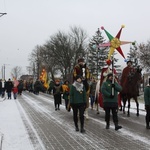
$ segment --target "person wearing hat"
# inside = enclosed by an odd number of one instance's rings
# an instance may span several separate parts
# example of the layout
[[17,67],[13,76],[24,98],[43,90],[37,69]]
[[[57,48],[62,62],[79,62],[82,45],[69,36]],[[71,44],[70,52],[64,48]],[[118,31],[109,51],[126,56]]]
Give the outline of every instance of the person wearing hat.
[[149,80],[148,84],[149,83],[145,88],[144,91],[144,98],[145,106],[146,114],[145,118],[146,124],[146,129],[150,129],[150,123],[149,125],[150,121],[150,77]]
[[84,125],[84,114],[86,103],[86,91],[84,86],[82,82],[82,77],[79,75],[77,75],[75,80],[73,84],[71,85],[70,92],[70,104],[73,110],[73,118],[75,126],[75,130],[78,131],[79,131],[78,122],[78,113],[79,111],[79,115],[80,123],[81,127],[80,132],[83,133],[85,132]]
[[60,110],[61,98],[61,94],[63,93],[62,84],[61,86],[60,81],[61,80],[57,79],[56,78],[55,83],[53,87],[53,91],[54,101],[55,110],[57,110],[55,111]]
[[[122,126],[119,126],[118,123],[118,113],[117,115],[118,109],[118,91],[119,93],[122,89],[122,87],[115,81],[116,82],[112,83],[113,78],[113,74],[111,73],[110,72],[107,76],[107,77],[106,81],[102,83],[101,92],[102,92],[103,100],[103,105],[105,112],[106,129],[109,129],[110,125],[110,111],[112,111],[112,115],[114,124],[115,126],[115,130],[118,130],[122,128]],[[113,92],[114,91],[112,94],[112,88],[114,89]]]
[[128,60],[127,63],[127,65],[123,70],[120,82],[121,85],[124,89],[126,92],[126,85],[125,87],[129,74],[130,74],[135,71],[135,70],[132,65],[132,61],[130,60]]
[[9,78],[7,82],[6,83],[6,90],[8,97],[8,99],[11,99],[11,91],[12,93],[13,84],[10,78]]
[[78,60],[78,64],[76,65],[75,66],[73,70],[73,82],[78,74],[79,75],[81,76],[83,80],[89,80],[90,78],[90,73],[88,68],[85,63],[83,58],[79,58]]
[[86,107],[85,114],[87,120],[88,118],[88,113],[89,101],[90,87],[88,82],[89,82],[91,74],[90,76],[90,72],[84,61],[84,58],[79,58],[78,60],[78,64],[76,65],[75,66],[73,70],[73,81],[75,81],[77,75],[81,76],[83,82],[86,92],[86,99],[87,97],[86,102]]

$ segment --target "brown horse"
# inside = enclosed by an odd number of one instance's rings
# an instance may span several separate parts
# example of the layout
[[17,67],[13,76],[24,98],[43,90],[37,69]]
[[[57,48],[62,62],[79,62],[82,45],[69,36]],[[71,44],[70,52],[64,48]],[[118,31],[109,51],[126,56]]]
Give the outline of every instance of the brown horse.
[[135,115],[139,116],[139,105],[137,97],[139,96],[139,84],[141,83],[142,79],[142,75],[141,73],[142,69],[138,67],[139,68],[134,69],[136,70],[130,74],[129,75],[127,80],[125,84],[121,93],[121,95],[123,103],[123,112],[125,115],[125,108],[127,100],[128,102],[128,107],[127,116],[130,116],[130,101],[132,97],[135,100],[137,109],[137,114]]

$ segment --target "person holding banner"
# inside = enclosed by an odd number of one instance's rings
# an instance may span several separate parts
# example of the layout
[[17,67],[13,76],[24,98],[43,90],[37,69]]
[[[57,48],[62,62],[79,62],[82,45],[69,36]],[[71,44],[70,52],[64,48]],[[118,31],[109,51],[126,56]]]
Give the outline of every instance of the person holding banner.
[[[103,100],[103,104],[105,112],[106,129],[109,129],[110,125],[110,111],[112,111],[113,121],[115,126],[115,130],[118,130],[122,128],[122,126],[118,125],[118,114],[117,116],[118,110],[118,91],[119,93],[122,89],[122,87],[117,83],[115,79],[114,80],[114,84],[113,81],[113,74],[111,73],[110,72],[107,76],[107,77],[106,81],[102,83],[101,92],[102,92]],[[114,89],[112,94],[112,88]]]

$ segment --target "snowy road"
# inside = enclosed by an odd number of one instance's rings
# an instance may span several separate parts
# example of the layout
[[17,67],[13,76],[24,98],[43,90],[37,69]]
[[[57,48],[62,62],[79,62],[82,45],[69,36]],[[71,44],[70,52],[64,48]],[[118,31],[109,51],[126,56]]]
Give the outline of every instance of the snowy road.
[[[112,122],[109,130],[105,130],[104,112],[101,108],[100,115],[97,115],[95,110],[89,109],[89,120],[85,120],[85,124],[86,134],[82,134],[79,132],[75,132],[74,127],[72,116],[72,111],[68,113],[65,109],[64,105],[61,104],[60,111],[55,111],[53,101],[53,97],[49,95],[45,94],[35,95],[31,93],[24,92],[24,94],[17,99],[14,104],[16,105],[20,115],[21,115],[21,119],[25,128],[27,138],[28,149],[43,150],[58,150],[56,149],[63,150],[84,150],[82,149],[89,150],[111,150],[113,149],[118,150],[122,149],[123,150],[138,150],[136,149],[143,150],[150,150],[150,144],[149,140],[150,136],[150,131],[145,130],[145,110],[142,111],[143,107],[144,106],[140,105],[141,109],[139,118],[136,116],[134,108],[131,112],[130,118],[121,112],[119,112],[119,122],[123,127],[121,130],[117,131],[114,130],[114,126]],[[23,149],[16,149],[18,150],[24,150]]]

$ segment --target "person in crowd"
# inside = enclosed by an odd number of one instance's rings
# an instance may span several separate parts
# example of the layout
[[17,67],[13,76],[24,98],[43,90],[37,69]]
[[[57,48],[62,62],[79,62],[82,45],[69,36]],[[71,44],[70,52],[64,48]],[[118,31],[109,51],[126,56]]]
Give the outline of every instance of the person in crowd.
[[[102,83],[101,91],[102,93],[103,98],[103,102],[105,113],[106,129],[109,129],[110,125],[110,111],[112,111],[113,121],[115,126],[115,130],[118,130],[122,128],[122,126],[118,125],[118,113],[117,115],[118,111],[118,91],[119,93],[122,89],[122,87],[115,81],[116,82],[112,83],[113,78],[113,74],[111,73],[110,72],[107,76],[107,77],[106,81]],[[114,89],[114,93],[112,92],[112,88]]]
[[54,103],[55,108],[56,112],[58,110],[60,110],[61,98],[61,94],[63,93],[62,86],[60,83],[60,80],[58,79],[56,79],[55,82],[53,89]]
[[54,82],[52,79],[49,84],[49,86],[48,90],[49,94],[51,94],[55,83]]
[[1,97],[4,98],[5,94],[6,82],[4,79],[1,79],[0,83],[0,87]]
[[8,99],[11,99],[11,91],[12,93],[13,84],[10,78],[9,78],[7,82],[6,83],[6,90],[8,97]]
[[145,118],[146,124],[146,129],[150,129],[150,80],[149,78],[149,82],[147,86],[145,87],[144,92],[144,98],[145,106],[146,114]]
[[33,92],[33,88],[34,84],[33,86],[33,80],[30,80],[28,86],[28,90],[29,92]]
[[17,86],[14,86],[12,89],[14,99],[17,99],[18,90]]
[[71,85],[70,94],[70,104],[73,110],[73,118],[75,126],[75,130],[78,131],[79,131],[78,122],[78,113],[79,111],[79,116],[80,120],[81,128],[80,132],[83,133],[85,132],[84,125],[84,113],[86,105],[86,91],[84,86],[82,82],[82,77],[79,75],[77,75],[75,80],[73,84]]
[[42,83],[41,83],[40,79],[37,79],[34,84],[34,94],[39,95],[39,93],[42,87]]
[[65,100],[65,104],[66,110],[68,110],[69,98],[69,90],[70,92],[69,81],[67,79],[62,86],[63,92],[63,99]]
[[96,97],[96,87],[97,83],[94,77],[92,77],[90,85],[90,99],[91,109],[93,109],[93,107]]
[[80,75],[82,79],[82,81],[86,91],[86,106],[85,115],[86,119],[88,119],[88,115],[89,101],[90,88],[89,83],[91,74],[90,76],[90,72],[84,60],[85,59],[81,57],[81,58],[78,59],[78,62],[75,66],[73,72],[73,80],[74,82],[78,74],[79,75]]
[[18,89],[18,94],[21,95],[23,90],[24,85],[23,84],[23,80],[20,80],[18,86],[17,85]]

